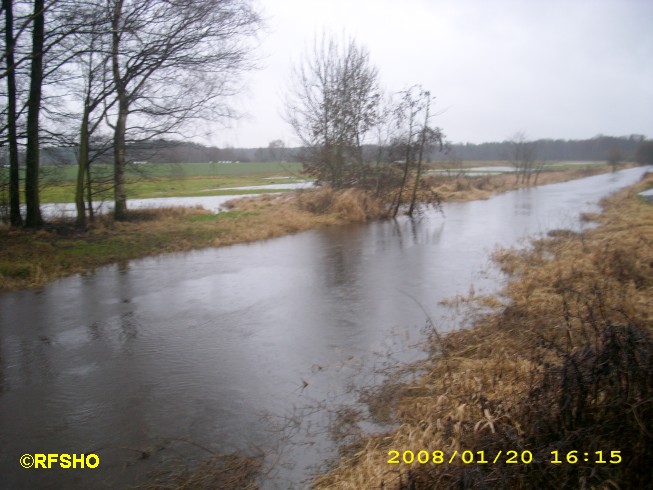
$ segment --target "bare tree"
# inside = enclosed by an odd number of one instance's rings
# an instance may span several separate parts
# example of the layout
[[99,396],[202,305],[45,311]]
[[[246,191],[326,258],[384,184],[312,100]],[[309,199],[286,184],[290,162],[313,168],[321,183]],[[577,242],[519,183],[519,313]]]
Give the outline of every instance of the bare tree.
[[282,139],[277,139],[270,142],[268,146],[268,150],[270,157],[272,161],[277,162],[281,161],[284,148],[285,150],[285,144]]
[[536,187],[540,174],[543,172],[547,165],[547,161],[542,158],[538,158],[535,162],[533,166],[533,172],[535,177],[533,183]]
[[17,106],[16,69],[14,27],[13,0],[2,0],[2,7],[5,17],[5,50],[7,93],[7,140],[9,152],[9,164],[10,224],[16,226],[22,226],[22,217],[20,209],[19,168],[17,122],[18,113]]
[[421,178],[422,174],[423,162],[425,150],[427,151],[435,144],[439,145],[439,150],[443,149],[444,136],[439,128],[434,128],[430,127],[430,120],[431,114],[430,110],[432,98],[429,91],[422,90],[421,95],[424,100],[424,118],[422,127],[419,136],[415,177],[412,195],[410,205],[407,214],[412,217],[417,205],[417,193],[419,188],[422,183]]
[[[414,173],[414,179],[408,213],[411,217],[416,209],[418,190],[422,183],[421,178],[425,151],[429,151],[434,144],[438,144],[441,150],[443,147],[444,137],[440,129],[430,126],[431,113],[430,109],[432,98],[430,92],[417,85],[401,92],[401,98],[394,111],[396,124],[399,129],[394,145],[401,149],[404,158],[399,162],[402,167],[402,177],[393,206],[393,215],[397,216],[403,203],[403,193],[408,183],[409,176]],[[434,202],[440,201],[436,198]]]
[[[39,185],[41,138],[41,117],[43,97],[43,88],[45,81],[60,69],[66,62],[67,57],[66,53],[56,49],[60,41],[71,32],[71,26],[70,19],[65,15],[59,15],[59,22],[47,23],[53,27],[46,30],[46,15],[58,6],[56,0],[51,0],[46,4],[45,0],[33,0],[33,6],[31,18],[31,43],[29,85],[29,92],[27,103],[25,164],[25,195],[26,211],[25,226],[32,228],[39,228],[43,223],[40,207]],[[74,17],[74,9],[66,11]],[[50,55],[50,61],[46,63],[46,55]]]
[[[111,20],[111,67],[117,102],[112,112],[114,140],[115,220],[126,219],[126,200],[125,175],[127,134],[130,133],[140,138],[150,138],[177,131],[186,123],[194,119],[219,119],[232,116],[233,112],[226,102],[226,97],[237,91],[239,75],[250,66],[251,42],[261,24],[260,17],[247,0],[108,0],[108,15]],[[128,126],[128,115],[134,118],[133,124]]]
[[[304,152],[301,157],[305,172],[316,178],[318,183],[327,184],[335,189],[354,186],[369,190],[375,189],[377,198],[383,193],[389,202],[388,211],[396,216],[404,204],[409,204],[408,213],[412,215],[418,206],[417,200],[426,194],[418,191],[423,187],[422,176],[424,158],[434,144],[442,145],[444,137],[439,129],[430,126],[431,93],[416,85],[403,92],[398,103],[383,101],[380,93],[377,70],[370,64],[368,52],[351,40],[341,44],[332,38],[323,37],[314,43],[313,51],[296,66],[293,73],[293,86],[287,98],[286,110],[287,118],[304,145]],[[404,192],[409,192],[409,182],[413,182],[409,201],[405,202]],[[433,195],[429,203],[437,204],[440,200]]]
[[511,165],[515,168],[516,174],[516,181],[529,185],[531,177],[535,172],[536,160],[535,162],[536,146],[535,142],[529,141],[523,132],[516,132],[508,142],[509,147],[507,158]]
[[[75,52],[63,44],[66,38],[86,25],[78,14],[84,3],[65,0],[33,0],[29,13],[27,2],[16,2],[19,9],[18,24],[14,26],[14,1],[3,0],[5,49],[7,68],[2,75],[7,78],[7,128],[2,128],[10,148],[16,148],[25,142],[25,180],[26,226],[34,228],[40,226],[43,222],[40,211],[40,155],[43,138],[52,136],[41,122],[50,119],[51,126],[56,125],[56,106],[67,91],[70,79],[65,69]],[[11,193],[15,194],[18,184],[18,166],[16,162],[11,181]],[[18,195],[11,199],[19,210]],[[18,222],[15,210],[13,222]],[[10,153],[18,153],[12,149]],[[12,156],[10,160],[18,160]],[[49,95],[45,89],[50,89]],[[29,64],[29,69],[24,68]]]
[[27,143],[25,157],[26,172],[25,177],[25,189],[26,213],[25,226],[33,228],[40,227],[43,222],[40,211],[39,188],[39,153],[40,149],[39,136],[40,128],[39,119],[41,107],[43,76],[43,59],[45,28],[45,5],[44,0],[34,0],[33,5],[32,47],[30,77],[30,84],[27,114]]
[[398,162],[402,165],[402,176],[398,191],[395,199],[393,215],[396,217],[403,203],[402,199],[404,190],[406,186],[410,169],[414,166],[415,152],[414,153],[415,141],[418,136],[418,117],[423,108],[421,98],[414,93],[421,90],[415,86],[407,90],[402,92],[402,97],[395,109],[396,126],[401,127],[399,138],[395,141],[395,146],[399,147],[403,155],[403,159]]
[[622,160],[622,154],[619,148],[614,147],[609,150],[608,155],[608,163],[614,173]]
[[287,98],[286,109],[287,118],[306,150],[301,157],[306,172],[315,177],[317,181],[338,188],[359,184],[366,179],[366,168],[363,155],[363,146],[366,136],[377,122],[380,94],[377,69],[371,64],[368,51],[351,39],[341,44],[323,34],[321,41],[314,41],[313,51],[296,66],[293,73],[293,86]]
[[653,164],[653,140],[646,140],[642,138],[636,150],[635,157],[636,162],[642,165]]
[[86,224],[86,214],[85,197],[88,201],[89,218],[93,218],[91,163],[96,156],[106,153],[109,147],[103,145],[93,151],[91,143],[97,130],[101,128],[101,124],[108,111],[115,102],[114,89],[109,69],[110,58],[108,33],[110,33],[108,19],[104,15],[103,2],[89,2],[80,8],[80,15],[83,19],[86,27],[75,32],[71,37],[71,49],[77,49],[78,53],[74,59],[75,66],[80,84],[80,90],[76,95],[80,100],[82,108],[81,115],[74,114],[80,118],[78,134],[78,165],[75,196],[77,226],[83,228]]
[[394,165],[397,149],[394,143],[397,139],[397,125],[394,118],[395,104],[391,95],[381,99],[377,114],[377,120],[372,130],[374,135],[375,141],[372,154],[370,155],[369,159],[373,164],[371,171],[373,179],[371,183],[374,189],[374,194],[377,198],[386,193],[394,191],[398,181],[398,173],[395,165]]

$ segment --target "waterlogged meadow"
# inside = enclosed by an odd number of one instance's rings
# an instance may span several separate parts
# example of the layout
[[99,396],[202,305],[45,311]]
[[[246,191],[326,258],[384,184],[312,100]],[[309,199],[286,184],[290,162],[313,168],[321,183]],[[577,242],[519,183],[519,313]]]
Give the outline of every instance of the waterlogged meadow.
[[[258,163],[241,162],[237,163],[151,163],[131,164],[126,169],[128,198],[140,198],[244,194],[242,191],[221,189],[231,187],[285,184],[304,181],[306,177],[301,174],[301,164],[294,162],[274,162]],[[52,202],[61,203],[74,201],[76,172],[76,165],[51,165],[43,167],[41,202],[45,203]],[[112,199],[112,192],[109,185],[114,168],[107,164],[95,164],[92,169],[94,179],[98,180],[97,189],[107,188],[96,196],[95,200]],[[271,192],[275,190],[253,190],[247,193]]]

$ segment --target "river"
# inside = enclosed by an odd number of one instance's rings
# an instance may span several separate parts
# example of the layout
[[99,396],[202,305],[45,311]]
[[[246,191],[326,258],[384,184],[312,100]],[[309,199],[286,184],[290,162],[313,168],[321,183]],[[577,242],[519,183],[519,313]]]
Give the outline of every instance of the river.
[[[312,466],[334,452],[324,431],[328,411],[313,411],[356,401],[350,384],[377,381],[374,369],[388,359],[411,360],[421,353],[408,347],[420,339],[427,311],[442,331],[456,324],[450,310],[437,303],[445,298],[467,293],[472,283],[476,291],[493,292],[501,285],[502,277],[489,263],[488,255],[496,245],[515,245],[523,238],[557,228],[580,228],[578,213],[595,210],[598,199],[637,181],[646,169],[636,168],[574,181],[511,192],[482,201],[444,204],[443,213],[429,212],[420,218],[327,228],[250,244],[172,254],[121,263],[53,282],[42,289],[0,293],[0,487],[5,488],[118,488],[143,481],[150,473],[207,457],[200,445],[219,452],[256,447],[279,452],[280,465],[263,483],[265,488],[304,488]],[[101,465],[94,470],[22,469],[18,460],[23,453],[91,453],[99,454]]]

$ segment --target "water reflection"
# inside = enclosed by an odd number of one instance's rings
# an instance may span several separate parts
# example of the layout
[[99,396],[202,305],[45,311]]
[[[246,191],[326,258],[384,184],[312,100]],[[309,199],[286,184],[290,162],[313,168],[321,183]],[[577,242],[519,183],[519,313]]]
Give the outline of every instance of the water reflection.
[[[0,472],[7,488],[116,488],[142,481],[149,471],[192,461],[205,455],[186,440],[218,450],[275,444],[280,435],[270,431],[270,414],[290,418],[304,407],[356,399],[346,389],[352,375],[373,378],[374,353],[399,348],[417,338],[426,319],[420,303],[444,331],[450,324],[440,300],[475,289],[492,291],[497,285],[497,275],[483,272],[494,244],[513,245],[523,236],[566,226],[579,227],[576,217],[608,192],[637,180],[642,168],[606,176],[510,193],[484,201],[446,204],[443,215],[430,212],[417,221],[405,218],[364,225],[328,228],[258,243],[168,255],[112,265],[90,273],[61,280],[39,290],[0,294]],[[102,460],[101,468],[95,473],[25,472],[15,462],[24,452],[64,452],[97,451]],[[280,489],[307,478],[306,469],[332,450],[326,437],[296,436],[306,444],[284,453],[283,463],[296,462],[295,468],[280,474]],[[324,429],[320,415],[305,416],[313,434]],[[409,359],[418,353],[403,349],[396,357]]]

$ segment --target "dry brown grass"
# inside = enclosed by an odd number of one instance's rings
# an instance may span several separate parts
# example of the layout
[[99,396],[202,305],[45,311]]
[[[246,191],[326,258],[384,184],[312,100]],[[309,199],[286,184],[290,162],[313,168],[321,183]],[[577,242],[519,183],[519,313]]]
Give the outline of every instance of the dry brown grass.
[[[563,233],[535,242],[530,250],[499,250],[494,257],[512,277],[494,311],[479,317],[474,328],[451,333],[441,340],[434,335],[431,358],[417,367],[427,372],[417,382],[403,388],[393,401],[396,430],[367,438],[356,447],[364,447],[343,457],[335,469],[315,480],[315,488],[359,489],[496,488],[646,488],[653,479],[653,337],[653,206],[637,198],[635,191],[653,184],[653,175],[645,182],[604,201],[604,212],[597,217],[601,226],[581,234]],[[388,451],[423,450],[432,451],[484,451],[490,464],[419,464],[388,465]],[[532,451],[533,464],[491,464],[498,451]],[[594,453],[601,450],[608,460],[611,451],[620,451],[623,461],[618,464],[583,462],[583,452]],[[570,465],[564,456],[574,449],[580,451],[580,462]],[[559,451],[564,464],[550,464],[554,450]]]
[[[441,195],[444,201],[464,201],[482,199],[486,199],[496,194],[525,187],[526,184],[517,182],[514,174],[498,174],[494,175],[470,176],[457,176],[449,177],[444,175],[428,177],[427,181],[434,191]],[[594,167],[546,172],[540,174],[537,181],[537,185],[543,185],[557,183],[609,172],[612,171],[607,167]],[[533,177],[531,184],[535,184]]]
[[196,490],[231,489],[254,490],[258,489],[257,479],[262,466],[262,458],[249,457],[237,454],[218,454],[210,458],[197,467],[190,469],[186,468],[170,471],[163,471],[151,477],[148,482],[137,487],[138,490]]
[[346,222],[363,222],[387,217],[388,213],[387,205],[380,199],[376,198],[369,192],[353,188],[334,191],[328,188],[324,188],[309,192],[299,193],[296,199],[299,209],[307,211],[313,214],[322,215],[332,214]]

